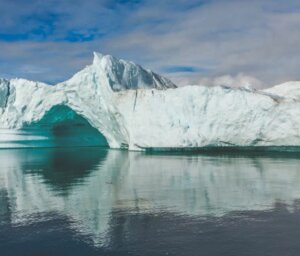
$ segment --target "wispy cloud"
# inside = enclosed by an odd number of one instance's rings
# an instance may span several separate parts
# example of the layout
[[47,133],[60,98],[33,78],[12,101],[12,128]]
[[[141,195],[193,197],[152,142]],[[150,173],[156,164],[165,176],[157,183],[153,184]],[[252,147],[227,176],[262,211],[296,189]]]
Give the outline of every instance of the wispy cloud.
[[163,72],[170,73],[200,73],[201,71],[204,72],[205,70],[198,68],[200,67],[186,66],[166,66],[161,68],[160,68]]
[[[255,77],[257,86],[267,86],[287,80],[295,80],[300,79],[298,68],[300,64],[300,2],[293,0],[282,1],[274,0],[257,0],[249,1],[227,0],[188,1],[180,0],[138,0],[134,1],[118,0],[61,1],[55,0],[43,1],[33,0],[30,5],[22,0],[2,0],[0,4],[2,12],[0,27],[0,75],[22,76],[32,79],[55,82],[66,78],[91,61],[91,51],[99,51],[134,61],[154,70],[163,73],[181,83],[198,83],[206,81],[213,84],[217,81],[214,77],[228,77],[240,82],[244,81],[241,77]],[[38,67],[44,72],[31,72],[21,67]]]

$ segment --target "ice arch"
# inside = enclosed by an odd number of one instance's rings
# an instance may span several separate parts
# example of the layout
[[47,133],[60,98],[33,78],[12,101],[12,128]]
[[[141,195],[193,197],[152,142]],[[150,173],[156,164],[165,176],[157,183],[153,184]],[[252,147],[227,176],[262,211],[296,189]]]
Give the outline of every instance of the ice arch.
[[16,147],[61,147],[84,146],[100,146],[107,147],[108,143],[105,137],[95,128],[89,123],[89,121],[69,107],[65,105],[56,105],[46,112],[41,119],[32,123],[25,125],[22,129],[17,131],[15,143],[16,143]]

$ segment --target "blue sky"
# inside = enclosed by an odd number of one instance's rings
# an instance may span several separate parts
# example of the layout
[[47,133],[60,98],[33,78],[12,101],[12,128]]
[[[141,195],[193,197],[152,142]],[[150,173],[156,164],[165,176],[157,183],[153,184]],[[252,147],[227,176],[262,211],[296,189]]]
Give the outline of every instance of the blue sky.
[[21,77],[53,83],[63,81],[82,68],[92,62],[92,52],[97,51],[133,61],[153,70],[164,74],[179,84],[192,83],[213,83],[225,75],[231,79],[248,77],[263,86],[267,86],[289,80],[300,80],[300,73],[298,69],[300,65],[300,2],[295,0],[254,0],[250,1],[224,0],[119,0],[115,1],[105,0],[67,0],[63,1],[55,0],[44,1],[40,0],[0,0],[0,77]]

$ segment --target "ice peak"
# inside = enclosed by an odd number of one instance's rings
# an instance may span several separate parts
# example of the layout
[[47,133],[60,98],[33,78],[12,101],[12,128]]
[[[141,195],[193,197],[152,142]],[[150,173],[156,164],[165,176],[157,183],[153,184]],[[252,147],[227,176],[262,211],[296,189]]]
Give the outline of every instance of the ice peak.
[[96,52],[94,52],[93,66],[98,70],[106,75],[109,81],[111,88],[116,91],[131,89],[152,88],[161,89],[176,88],[176,85],[169,80],[155,73],[150,70],[147,70],[136,64],[132,62],[121,59],[116,58],[111,55],[106,55]]
[[102,61],[107,55],[101,54],[103,53],[93,52],[94,57],[93,60],[93,65],[97,65],[96,66],[100,65]]
[[93,53],[94,59],[101,59],[104,55],[104,54],[97,52],[94,51]]
[[95,65],[99,65],[97,64],[101,63],[105,65],[109,65],[108,64],[112,65],[113,64],[117,64],[119,62],[127,62],[128,64],[128,61],[125,61],[121,59],[119,59],[111,55],[107,54],[103,54],[98,52],[94,52],[93,55],[94,55],[93,64]]

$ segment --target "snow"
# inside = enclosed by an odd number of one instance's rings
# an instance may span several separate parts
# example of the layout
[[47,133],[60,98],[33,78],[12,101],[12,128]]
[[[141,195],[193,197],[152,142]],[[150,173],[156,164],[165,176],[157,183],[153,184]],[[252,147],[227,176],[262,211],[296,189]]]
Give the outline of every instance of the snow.
[[300,101],[300,82],[298,81],[291,81],[293,82],[288,82],[278,85],[275,86],[271,88],[264,90],[265,92],[277,95],[283,97],[291,99],[296,101]]
[[[178,88],[170,81],[153,72],[131,62],[117,59],[111,56],[95,53],[93,64],[85,68],[66,81],[53,86],[22,79],[0,80],[0,124],[2,129],[22,129],[30,125],[39,124],[51,109],[61,105],[69,108],[87,121],[90,125],[98,130],[106,139],[111,148],[127,148],[131,150],[141,150],[149,148],[196,148],[210,146],[300,146],[300,82],[291,82],[260,91],[247,88],[188,86]],[[0,140],[5,141],[6,135],[0,131]],[[49,121],[49,126],[54,125]]]

